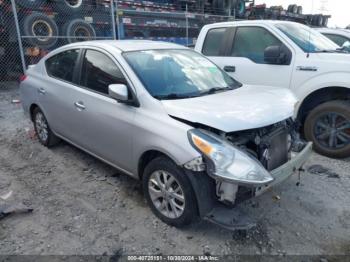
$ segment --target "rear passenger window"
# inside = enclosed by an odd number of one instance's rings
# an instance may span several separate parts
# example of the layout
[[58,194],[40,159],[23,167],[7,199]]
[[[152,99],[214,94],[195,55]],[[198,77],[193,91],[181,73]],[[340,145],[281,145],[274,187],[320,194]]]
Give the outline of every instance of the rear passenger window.
[[224,40],[225,33],[227,29],[228,28],[216,28],[208,31],[207,35],[204,42],[202,53],[207,56],[219,56],[220,54],[220,50]]
[[245,57],[255,62],[255,63],[259,63],[264,64],[264,52],[267,47],[275,45],[281,46],[283,43],[274,36],[267,30],[261,27],[239,27],[236,32],[234,41],[231,53],[231,56],[236,57]]
[[75,67],[78,60],[79,53],[79,49],[74,49],[76,50],[71,50],[65,51],[54,56],[46,60],[45,65],[46,63],[46,69],[49,75],[53,77],[61,79],[69,82],[73,82],[73,76]]
[[112,84],[127,84],[127,83],[122,73],[117,66],[109,57],[102,53],[98,51],[92,50],[87,50],[84,58],[82,70],[81,75],[81,85],[90,89],[104,94],[108,94],[108,86]]

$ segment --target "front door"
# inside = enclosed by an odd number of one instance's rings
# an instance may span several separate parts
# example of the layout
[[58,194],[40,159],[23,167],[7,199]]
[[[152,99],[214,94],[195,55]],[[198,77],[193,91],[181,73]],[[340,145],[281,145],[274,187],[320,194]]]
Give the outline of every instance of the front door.
[[[244,84],[273,86],[289,88],[293,69],[293,65],[294,59],[292,58],[290,63],[285,65],[277,65],[267,64],[264,60],[264,52],[267,47],[272,46],[280,46],[284,44],[269,31],[265,28],[256,26],[242,26],[238,27],[231,27],[226,34],[231,34],[232,38],[226,42],[224,53],[219,56],[221,57],[208,57],[219,66],[224,69],[234,78]],[[208,32],[207,41],[210,36]],[[291,52],[288,48],[287,50]]]
[[131,137],[135,113],[138,108],[120,103],[108,96],[108,86],[112,84],[127,84],[126,80],[113,57],[99,50],[88,49],[84,51],[79,84],[79,93],[75,100],[75,126],[79,134],[79,139],[78,144],[90,152],[127,171],[130,171],[130,163],[132,151],[132,137]]

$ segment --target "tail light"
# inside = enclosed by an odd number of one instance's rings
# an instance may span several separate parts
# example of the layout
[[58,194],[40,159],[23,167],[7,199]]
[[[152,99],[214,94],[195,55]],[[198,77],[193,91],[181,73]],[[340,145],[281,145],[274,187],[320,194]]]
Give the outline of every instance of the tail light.
[[27,79],[27,75],[24,74],[19,77],[19,81],[20,83]]

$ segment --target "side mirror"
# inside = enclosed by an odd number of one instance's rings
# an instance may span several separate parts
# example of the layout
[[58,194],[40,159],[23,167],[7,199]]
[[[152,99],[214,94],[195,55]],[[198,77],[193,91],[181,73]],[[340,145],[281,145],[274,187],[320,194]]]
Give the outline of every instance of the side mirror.
[[119,102],[124,102],[128,101],[128,89],[126,85],[122,84],[112,84],[108,86],[109,96],[115,99]]
[[270,46],[266,48],[264,52],[264,61],[269,64],[283,65],[287,63],[288,59],[288,57],[286,53],[283,49],[282,46]]
[[346,41],[342,46],[342,49],[346,50],[350,50],[350,41]]

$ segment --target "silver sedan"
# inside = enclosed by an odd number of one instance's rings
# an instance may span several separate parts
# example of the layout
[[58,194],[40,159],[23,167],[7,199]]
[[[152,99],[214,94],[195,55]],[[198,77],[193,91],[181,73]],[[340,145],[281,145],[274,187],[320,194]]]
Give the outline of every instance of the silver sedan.
[[[203,56],[187,48],[173,44],[147,41],[97,41],[72,44],[59,48],[45,57],[36,65],[30,68],[21,80],[20,92],[24,110],[32,120],[39,140],[44,146],[51,147],[63,139],[142,182],[145,196],[153,212],[164,222],[176,226],[188,225],[197,217],[204,218],[228,228],[234,228],[233,218],[237,217],[232,207],[241,201],[260,194],[272,186],[283,181],[301,167],[310,155],[311,145],[300,140],[291,119],[296,101],[295,97],[286,89],[243,85],[231,77]],[[249,226],[248,219],[237,224]]]

